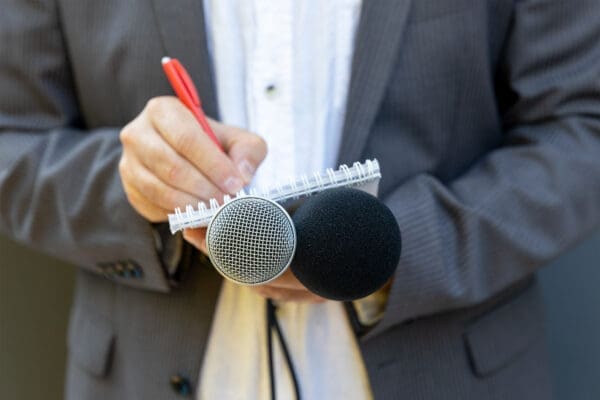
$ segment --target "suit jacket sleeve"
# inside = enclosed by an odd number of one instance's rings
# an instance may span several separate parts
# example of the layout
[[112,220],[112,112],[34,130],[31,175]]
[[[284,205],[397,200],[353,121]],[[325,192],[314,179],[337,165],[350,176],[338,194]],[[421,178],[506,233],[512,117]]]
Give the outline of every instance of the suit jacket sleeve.
[[476,304],[532,273],[597,228],[600,221],[600,23],[600,6],[596,1],[558,2],[533,0],[516,2],[511,33],[506,40],[503,60],[500,66],[498,87],[506,91],[508,102],[504,116],[506,145],[486,155],[463,175],[451,182],[443,182],[425,173],[412,178],[384,199],[396,216],[403,234],[403,253],[392,287],[385,315],[376,332],[398,323],[417,317]]
[[169,287],[157,253],[151,225],[142,219],[129,205],[123,192],[117,167],[121,152],[118,127],[90,131],[76,128],[81,125],[64,47],[53,3],[45,1],[10,1],[0,16],[0,155],[0,232],[41,251],[48,253],[94,272],[105,274],[128,285],[167,291]]

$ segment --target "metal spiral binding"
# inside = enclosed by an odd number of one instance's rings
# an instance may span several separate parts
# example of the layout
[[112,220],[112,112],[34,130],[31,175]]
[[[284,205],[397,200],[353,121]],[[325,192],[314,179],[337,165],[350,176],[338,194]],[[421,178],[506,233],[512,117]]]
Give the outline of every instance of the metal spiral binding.
[[356,162],[350,167],[344,164],[336,171],[329,167],[324,173],[316,172],[310,177],[302,174],[298,179],[291,179],[285,184],[278,184],[272,188],[263,190],[254,188],[250,189],[248,193],[243,190],[239,192],[233,197],[226,195],[220,204],[217,199],[210,199],[207,206],[205,202],[199,202],[195,210],[192,205],[185,206],[185,212],[178,208],[168,216],[171,231],[173,234],[184,229],[206,227],[221,205],[225,204],[236,198],[249,195],[263,197],[279,203],[289,200],[312,195],[324,190],[344,186],[359,186],[381,178],[378,160],[367,160],[363,163]]

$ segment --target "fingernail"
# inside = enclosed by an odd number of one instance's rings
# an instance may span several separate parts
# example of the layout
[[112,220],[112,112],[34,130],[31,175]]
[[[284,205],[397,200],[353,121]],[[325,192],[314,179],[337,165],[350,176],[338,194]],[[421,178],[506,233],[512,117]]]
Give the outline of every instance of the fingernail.
[[241,190],[243,188],[244,184],[242,180],[236,177],[230,177],[225,181],[224,186],[228,194],[234,194]]
[[253,165],[247,160],[242,160],[238,165],[238,169],[242,175],[247,184],[248,183],[252,180],[255,172],[255,169]]

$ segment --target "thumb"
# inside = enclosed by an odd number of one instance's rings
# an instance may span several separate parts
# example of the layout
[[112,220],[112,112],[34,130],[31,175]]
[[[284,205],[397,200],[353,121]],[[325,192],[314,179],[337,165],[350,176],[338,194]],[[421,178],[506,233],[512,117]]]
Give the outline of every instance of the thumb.
[[246,184],[250,183],[257,169],[267,155],[267,145],[264,139],[258,135],[240,128],[221,124],[211,120],[210,122],[215,133],[219,139],[225,151],[239,171]]

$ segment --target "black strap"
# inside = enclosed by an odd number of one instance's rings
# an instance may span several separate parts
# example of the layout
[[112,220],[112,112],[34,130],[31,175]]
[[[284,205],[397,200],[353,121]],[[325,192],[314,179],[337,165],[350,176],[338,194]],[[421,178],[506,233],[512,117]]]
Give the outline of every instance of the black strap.
[[273,365],[272,342],[272,335],[271,331],[272,321],[274,313],[274,307],[270,299],[267,299],[266,308],[266,319],[267,329],[266,334],[268,354],[269,372],[271,392],[271,400],[276,400],[275,383],[274,370]]
[[343,303],[345,308],[348,319],[356,337],[360,339],[361,338],[373,329],[375,325],[368,326],[361,323],[357,312],[355,307],[353,303],[349,301]]
[[276,392],[275,377],[273,363],[273,357],[272,338],[273,328],[277,334],[282,350],[284,354],[293,383],[296,399],[301,400],[299,386],[296,374],[290,354],[280,326],[276,316],[276,307],[271,299],[267,299],[266,309],[267,319],[267,345],[268,353],[269,371],[271,391],[271,399],[276,400]]

